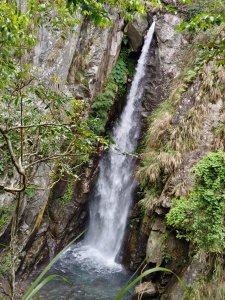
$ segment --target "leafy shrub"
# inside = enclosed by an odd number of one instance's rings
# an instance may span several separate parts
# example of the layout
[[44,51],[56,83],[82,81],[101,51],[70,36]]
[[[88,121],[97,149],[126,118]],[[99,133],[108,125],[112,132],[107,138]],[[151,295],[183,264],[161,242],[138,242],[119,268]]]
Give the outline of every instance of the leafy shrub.
[[178,233],[177,237],[179,238],[183,237],[195,244],[197,250],[203,250],[207,252],[218,253],[223,253],[225,248],[225,152],[220,151],[218,152],[210,153],[199,162],[192,170],[195,175],[195,183],[189,197],[181,197],[180,200],[176,199],[173,201],[174,206],[167,215],[167,223],[175,228]]
[[124,62],[123,58],[119,58],[116,65],[115,66],[112,72],[112,78],[113,80],[118,86],[126,84],[126,76],[128,71],[127,68],[125,61]]

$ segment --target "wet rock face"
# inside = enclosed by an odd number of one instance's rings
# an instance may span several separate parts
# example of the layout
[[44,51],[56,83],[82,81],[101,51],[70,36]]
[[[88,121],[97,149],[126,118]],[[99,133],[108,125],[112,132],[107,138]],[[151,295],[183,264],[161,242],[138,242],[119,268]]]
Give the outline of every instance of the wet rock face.
[[179,32],[174,28],[182,22],[182,20],[179,16],[170,14],[164,14],[157,17],[156,26],[156,34],[158,43],[159,51],[159,59],[163,74],[163,77],[167,82],[175,77],[179,74],[179,68],[177,62],[182,48],[186,43],[186,42],[180,32]]
[[[68,29],[63,35],[61,32],[56,34],[48,31],[45,27],[40,28],[38,35],[38,42],[35,48],[33,60],[38,69],[39,76],[45,81],[49,82],[54,88],[62,90],[72,95],[77,98],[92,99],[101,88],[104,83],[107,76],[111,71],[118,57],[123,35],[122,30],[123,24],[123,20],[116,15],[111,14],[113,25],[105,28],[95,27],[87,18],[79,17],[80,21],[78,25],[72,30]],[[54,83],[54,77],[57,77],[57,83]]]
[[163,86],[163,75],[160,63],[159,56],[159,47],[157,37],[155,34],[154,36],[151,47],[149,52],[149,56],[146,75],[145,76],[145,87],[143,99],[143,114],[142,112],[143,117],[147,117],[157,106],[163,98],[165,94],[165,92]]
[[69,88],[74,96],[85,99],[89,98],[92,99],[96,93],[100,91],[107,77],[111,71],[118,57],[122,40],[123,34],[121,30],[123,26],[123,20],[118,18],[119,17],[112,16],[113,26],[104,28],[98,27],[97,28],[89,22],[84,22],[81,28],[79,40],[75,52],[74,50],[73,60],[68,75]]

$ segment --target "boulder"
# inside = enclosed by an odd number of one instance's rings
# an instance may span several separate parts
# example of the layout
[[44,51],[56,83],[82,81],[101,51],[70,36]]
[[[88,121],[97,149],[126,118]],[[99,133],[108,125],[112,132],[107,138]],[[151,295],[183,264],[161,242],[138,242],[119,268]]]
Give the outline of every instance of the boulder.
[[134,51],[138,51],[142,45],[143,44],[143,40],[149,26],[148,22],[146,17],[138,15],[137,15],[134,20],[127,25],[125,29],[125,32],[128,37],[129,41],[131,46]]
[[146,252],[147,263],[154,263],[158,265],[161,265],[163,258],[162,247],[163,249],[162,233],[159,231],[154,231],[152,230],[148,240]]

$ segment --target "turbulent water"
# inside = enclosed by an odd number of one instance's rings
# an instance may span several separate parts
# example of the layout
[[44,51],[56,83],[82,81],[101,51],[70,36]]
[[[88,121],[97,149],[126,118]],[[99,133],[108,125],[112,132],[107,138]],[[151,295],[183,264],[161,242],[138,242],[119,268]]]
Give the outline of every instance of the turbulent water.
[[133,174],[135,159],[132,155],[136,149],[140,133],[142,96],[143,96],[145,72],[149,49],[152,39],[154,31],[155,23],[153,23],[146,36],[144,45],[137,66],[133,82],[127,99],[127,103],[118,122],[115,126],[111,136],[115,143],[111,150],[106,153],[100,163],[100,171],[92,197],[90,207],[90,220],[88,232],[83,242],[76,245],[69,250],[60,261],[56,267],[56,271],[68,276],[76,279],[78,286],[73,288],[54,282],[50,284],[51,288],[43,292],[47,297],[47,299],[112,299],[124,285],[129,276],[117,261],[117,257],[120,251],[123,240],[129,208],[132,201],[132,196],[136,183],[134,179]]

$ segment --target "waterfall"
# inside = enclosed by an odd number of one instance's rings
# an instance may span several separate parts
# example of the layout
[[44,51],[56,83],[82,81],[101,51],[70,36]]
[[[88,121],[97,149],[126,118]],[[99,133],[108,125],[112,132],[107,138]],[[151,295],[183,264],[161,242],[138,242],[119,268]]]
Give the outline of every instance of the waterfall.
[[[115,143],[111,150],[106,153],[100,162],[100,169],[99,174],[92,197],[90,207],[90,221],[88,231],[84,241],[74,245],[65,252],[52,271],[53,274],[60,274],[73,281],[76,277],[76,284],[72,287],[53,280],[50,287],[46,287],[45,293],[47,296],[43,298],[51,300],[58,299],[82,299],[86,300],[99,299],[103,299],[107,300],[114,299],[115,296],[127,282],[129,275],[116,260],[117,256],[120,251],[125,231],[129,209],[136,184],[133,174],[135,163],[135,158],[124,153],[132,154],[136,149],[138,141],[140,135],[142,98],[143,94],[147,59],[154,31],[155,23],[153,23],[146,36],[141,55],[139,59],[134,78],[129,94],[127,98],[127,103],[118,122],[114,127],[111,136]],[[126,295],[124,299],[130,299],[130,295]]]
[[144,87],[143,80],[145,75],[146,61],[153,36],[155,24],[153,22],[146,36],[141,55],[138,62],[135,74],[129,94],[127,99],[127,103],[122,113],[119,121],[114,128],[111,136],[115,143],[113,147],[103,158],[100,163],[100,170],[98,179],[95,188],[93,199],[90,205],[90,222],[88,231],[85,242],[88,245],[99,252],[109,262],[114,262],[120,250],[124,235],[129,208],[132,198],[132,194],[136,184],[133,176],[133,172],[135,160],[132,156],[123,153],[132,153],[136,150],[138,139],[140,135],[140,130],[141,106]]
[[136,184],[133,174],[135,163],[135,157],[132,155],[136,149],[140,134],[141,124],[141,115],[142,99],[144,88],[144,80],[148,55],[155,28],[155,23],[154,21],[147,33],[140,57],[138,61],[130,91],[127,98],[127,102],[118,122],[114,127],[112,131],[111,137],[115,142],[113,146],[102,158],[99,165],[99,175],[93,192],[89,209],[90,215],[89,227],[84,241],[73,249],[73,256],[77,262],[79,262],[82,267],[93,271],[93,269],[102,271],[115,269],[121,269],[121,265],[116,262],[116,258],[120,251],[124,236],[129,209]]

